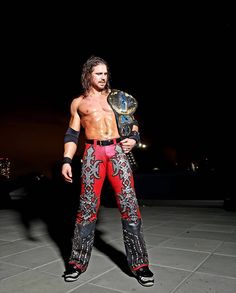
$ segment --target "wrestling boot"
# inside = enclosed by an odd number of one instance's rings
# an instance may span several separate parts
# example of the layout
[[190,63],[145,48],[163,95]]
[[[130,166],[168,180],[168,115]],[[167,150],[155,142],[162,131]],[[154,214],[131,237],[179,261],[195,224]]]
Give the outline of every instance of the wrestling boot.
[[72,282],[78,280],[78,279],[81,274],[81,270],[75,266],[70,264],[66,270],[63,275],[65,282]]
[[149,287],[154,285],[154,276],[153,274],[147,266],[144,266],[137,270],[133,271],[133,273],[140,284],[146,287]]
[[[66,282],[71,282],[76,281],[79,277],[81,273],[85,272],[91,255],[91,252],[94,239],[95,221],[91,223],[86,225],[82,225],[77,223],[75,225],[74,236],[71,255],[68,267],[64,273],[63,277]],[[80,264],[82,268],[78,268],[75,264],[75,263]]]

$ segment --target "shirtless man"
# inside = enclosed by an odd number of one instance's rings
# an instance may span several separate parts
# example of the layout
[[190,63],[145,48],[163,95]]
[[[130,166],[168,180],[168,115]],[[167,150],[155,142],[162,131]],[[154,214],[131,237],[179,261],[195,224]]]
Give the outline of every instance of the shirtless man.
[[84,64],[81,77],[81,81],[83,89],[83,94],[71,102],[71,116],[68,129],[65,135],[64,144],[64,155],[62,169],[62,174],[67,182],[72,182],[72,169],[71,167],[72,159],[76,152],[80,129],[83,127],[86,139],[83,160],[81,179],[81,183],[80,206],[76,218],[74,237],[72,243],[72,250],[68,266],[64,274],[64,280],[68,282],[77,280],[81,274],[86,270],[89,262],[94,241],[94,235],[97,216],[100,204],[100,196],[105,177],[107,176],[114,190],[118,207],[121,215],[122,226],[128,264],[135,277],[144,286],[152,286],[154,282],[153,274],[149,268],[148,256],[142,230],[142,220],[134,188],[134,181],[132,171],[126,154],[139,142],[138,123],[131,124],[132,128],[129,137],[121,137],[114,110],[108,102],[108,97],[112,92],[109,82],[109,69],[106,61],[99,57],[92,56]]

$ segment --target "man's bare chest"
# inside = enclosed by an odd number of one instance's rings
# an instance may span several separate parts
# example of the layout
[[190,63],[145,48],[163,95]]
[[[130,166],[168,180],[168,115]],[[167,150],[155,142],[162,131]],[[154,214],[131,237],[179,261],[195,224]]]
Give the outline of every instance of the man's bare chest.
[[84,116],[85,115],[90,115],[94,113],[101,113],[99,114],[105,113],[103,114],[113,113],[113,111],[109,104],[108,105],[107,99],[104,99],[100,100],[96,100],[86,101],[82,103],[81,104],[78,110],[79,113]]

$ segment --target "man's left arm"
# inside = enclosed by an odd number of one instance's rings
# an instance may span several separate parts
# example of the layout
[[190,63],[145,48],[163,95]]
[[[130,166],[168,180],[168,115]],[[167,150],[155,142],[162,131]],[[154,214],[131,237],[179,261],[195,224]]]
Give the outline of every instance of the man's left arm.
[[138,125],[134,124],[132,128],[132,130],[129,136],[121,141],[122,147],[125,153],[129,153],[140,141],[140,137]]

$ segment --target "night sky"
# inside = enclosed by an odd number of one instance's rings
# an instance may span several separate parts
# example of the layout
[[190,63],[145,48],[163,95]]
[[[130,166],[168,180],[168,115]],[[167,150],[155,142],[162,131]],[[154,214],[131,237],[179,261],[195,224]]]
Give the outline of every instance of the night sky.
[[114,5],[109,14],[102,10],[79,8],[72,12],[61,7],[43,9],[38,7],[28,7],[30,12],[20,12],[9,8],[5,10],[6,21],[3,25],[1,63],[2,78],[1,103],[1,134],[0,146],[1,156],[10,156],[16,173],[25,172],[35,169],[47,170],[48,164],[61,159],[64,133],[67,127],[69,106],[72,98],[80,94],[80,77],[82,65],[90,55],[98,55],[107,60],[110,66],[112,87],[125,90],[137,98],[139,106],[137,112],[143,142],[148,144],[148,150],[141,155],[148,161],[158,162],[166,146],[176,151],[180,158],[196,160],[209,157],[214,164],[225,159],[230,160],[233,125],[233,79],[235,47],[233,41],[235,33],[230,11],[220,8],[207,10],[203,9],[184,11],[179,7],[163,10],[147,6],[136,6],[137,11]]

